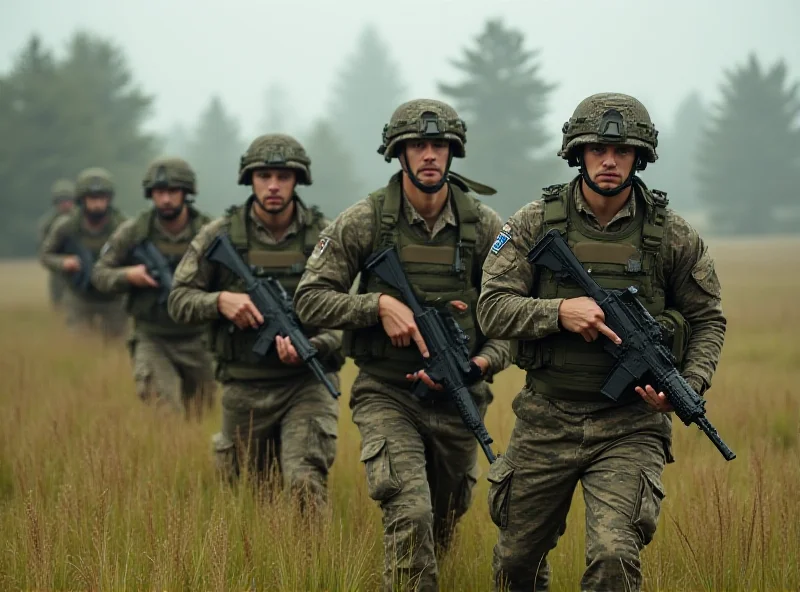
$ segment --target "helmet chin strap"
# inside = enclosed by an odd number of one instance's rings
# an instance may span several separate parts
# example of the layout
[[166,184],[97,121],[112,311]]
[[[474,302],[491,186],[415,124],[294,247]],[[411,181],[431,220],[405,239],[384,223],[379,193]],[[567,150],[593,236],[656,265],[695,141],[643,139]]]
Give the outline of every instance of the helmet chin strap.
[[447,182],[447,178],[453,157],[452,150],[449,153],[447,164],[442,174],[440,181],[433,185],[427,185],[421,182],[415,174],[411,170],[408,164],[407,154],[405,144],[403,147],[403,153],[405,164],[404,171],[415,187],[427,194],[436,194]]
[[619,194],[631,185],[636,171],[636,166],[632,167],[631,171],[625,181],[617,187],[609,189],[604,189],[598,186],[589,176],[584,165],[583,158],[582,156],[578,156],[578,161],[582,178],[589,187],[591,189],[598,194],[605,197],[613,197]]

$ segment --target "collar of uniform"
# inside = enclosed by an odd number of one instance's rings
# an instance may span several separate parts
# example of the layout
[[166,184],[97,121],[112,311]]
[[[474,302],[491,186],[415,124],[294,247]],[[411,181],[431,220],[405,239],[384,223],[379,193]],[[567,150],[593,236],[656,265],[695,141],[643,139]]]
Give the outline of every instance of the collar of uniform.
[[179,242],[193,238],[192,229],[192,223],[191,216],[187,221],[187,225],[176,234],[172,233],[165,228],[160,218],[154,213],[153,225],[154,229],[170,241]]
[[257,216],[253,215],[252,208],[258,207],[251,199],[247,214],[249,219],[253,224],[258,240],[266,244],[281,244],[297,234],[304,225],[308,216],[304,206],[299,199],[295,195],[295,213],[286,231],[283,235],[280,240],[276,240],[272,232],[267,228],[263,224]]
[[452,206],[452,190],[449,190],[448,197],[443,208],[432,229],[428,232],[428,226],[424,219],[416,210],[403,194],[402,199],[402,206],[405,217],[410,225],[422,225],[422,227],[432,238],[447,226],[457,226],[455,215]]
[[[582,190],[582,183],[579,182],[575,184],[574,198],[577,211],[591,220],[593,224],[599,227],[596,216],[584,196]],[[636,188],[634,185],[628,199],[620,210],[611,220],[606,227],[607,228],[616,222],[628,218],[633,218],[636,213],[636,203],[635,194]]]

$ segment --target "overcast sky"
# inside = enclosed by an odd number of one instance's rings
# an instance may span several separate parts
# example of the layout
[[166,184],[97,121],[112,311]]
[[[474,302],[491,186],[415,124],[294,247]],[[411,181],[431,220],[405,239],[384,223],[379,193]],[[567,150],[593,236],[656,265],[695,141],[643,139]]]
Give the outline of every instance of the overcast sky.
[[668,127],[677,104],[692,88],[713,101],[723,70],[743,61],[752,49],[767,65],[782,57],[788,61],[791,78],[800,80],[800,0],[762,0],[758,3],[735,0],[421,0],[382,1],[376,0],[225,0],[221,2],[201,2],[197,0],[0,0],[0,71],[6,71],[30,34],[39,33],[47,45],[61,52],[68,37],[80,27],[107,36],[122,46],[140,87],[157,98],[149,128],[165,131],[176,123],[192,124],[212,93],[219,93],[248,135],[262,118],[266,87],[277,81],[287,89],[296,120],[307,122],[324,113],[333,80],[365,23],[375,24],[387,42],[412,96],[436,96],[435,80],[455,81],[457,75],[449,63],[480,31],[486,18],[501,17],[525,32],[529,48],[539,48],[545,77],[560,84],[553,94],[548,119],[555,137],[579,100],[594,92],[613,90],[637,95],[649,108],[658,127]]

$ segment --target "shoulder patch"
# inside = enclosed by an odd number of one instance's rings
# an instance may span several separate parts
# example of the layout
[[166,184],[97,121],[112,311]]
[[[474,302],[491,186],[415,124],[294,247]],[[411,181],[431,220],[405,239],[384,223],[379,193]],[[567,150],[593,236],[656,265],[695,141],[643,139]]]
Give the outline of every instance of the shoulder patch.
[[500,232],[491,247],[491,252],[494,254],[498,254],[499,252],[511,238],[511,226],[505,223]]
[[330,238],[326,237],[322,237],[317,243],[311,255],[311,258],[318,258],[323,254],[327,247],[330,242]]

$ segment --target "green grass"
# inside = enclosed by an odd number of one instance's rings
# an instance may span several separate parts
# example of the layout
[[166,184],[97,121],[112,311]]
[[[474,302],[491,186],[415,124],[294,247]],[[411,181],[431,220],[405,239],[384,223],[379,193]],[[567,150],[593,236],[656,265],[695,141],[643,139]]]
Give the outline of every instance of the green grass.
[[[98,337],[74,337],[65,331],[61,318],[47,308],[42,275],[34,264],[14,263],[3,269],[21,277],[16,291],[5,293],[0,301],[0,512],[0,589],[227,590],[378,590],[383,559],[379,509],[367,496],[359,454],[359,435],[351,420],[347,399],[354,372],[349,364],[343,374],[338,451],[330,482],[332,503],[319,520],[301,517],[293,500],[276,490],[255,492],[246,483],[231,489],[216,478],[209,438],[219,425],[219,405],[201,422],[183,422],[141,404],[136,397],[124,343],[105,344]],[[709,396],[708,416],[739,458],[727,464],[699,430],[674,422],[676,463],[665,468],[666,495],[657,535],[642,557],[646,589],[667,591],[728,590],[795,590],[800,588],[800,410],[800,344],[800,310],[795,303],[800,281],[785,272],[797,243],[791,249],[765,246],[752,253],[747,245],[714,245],[730,324],[723,359]],[[497,535],[486,508],[486,463],[470,510],[460,524],[454,546],[440,567],[441,590],[480,591],[491,589],[491,551]],[[566,533],[551,556],[554,590],[577,590],[584,562],[583,504],[578,490]],[[493,388],[496,397],[486,420],[499,450],[503,450],[515,421],[509,405],[522,383],[522,373],[513,368],[500,374]]]

